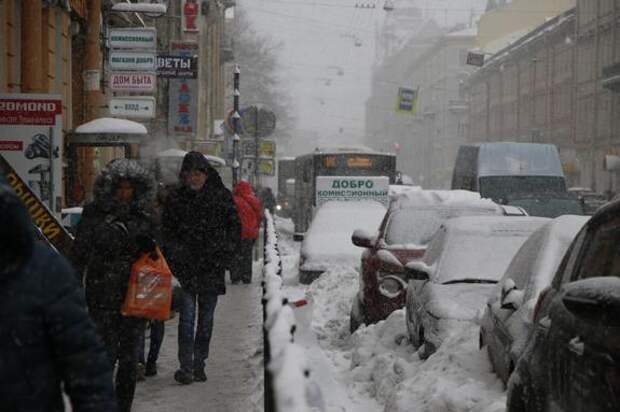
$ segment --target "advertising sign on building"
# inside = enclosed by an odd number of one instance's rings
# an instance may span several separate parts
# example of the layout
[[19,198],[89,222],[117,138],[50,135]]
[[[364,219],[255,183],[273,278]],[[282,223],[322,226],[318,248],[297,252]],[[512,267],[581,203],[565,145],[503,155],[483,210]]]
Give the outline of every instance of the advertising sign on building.
[[155,28],[110,28],[109,47],[113,49],[118,49],[151,50],[157,48],[157,32]]
[[182,0],[181,18],[182,22],[182,30],[185,32],[199,32],[198,22],[199,22],[200,5],[198,0]]
[[387,207],[389,200],[388,196],[389,186],[389,177],[345,176],[322,176],[316,178],[316,203],[317,207],[329,201],[350,201],[373,200],[382,203]]
[[[276,145],[275,141],[271,140],[263,140],[259,140],[258,154],[259,158],[264,158],[271,159],[275,158],[276,149]],[[255,139],[242,139],[242,155],[245,157],[256,157],[256,144]]]
[[[198,91],[198,83],[197,79],[187,78],[175,78],[168,81],[169,93],[168,131],[172,135],[178,134],[193,135],[197,134]],[[171,46],[172,54],[185,57],[194,57],[198,50],[198,45],[194,42],[171,42]]]
[[111,72],[109,82],[110,88],[115,91],[126,91],[147,92],[151,92],[155,90],[156,82],[156,77],[154,73],[126,72]]
[[197,56],[185,56],[161,55],[157,57],[157,75],[162,78],[197,78]]
[[150,96],[133,96],[131,97],[114,97],[109,100],[109,111],[112,116],[143,118],[155,118],[155,98]]
[[0,95],[0,154],[17,174],[40,200],[47,203],[51,210],[56,210],[56,206],[61,207],[59,198],[62,188],[62,151],[63,145],[62,122],[62,97],[54,95],[19,94]]
[[59,219],[59,215],[53,213],[26,182],[20,177],[12,166],[4,157],[4,154],[0,154],[0,174],[4,176],[17,195],[27,208],[33,222],[37,227],[42,235],[58,250],[64,254],[69,254],[73,239],[69,232],[64,228]]
[[124,70],[147,71],[154,71],[156,68],[156,57],[154,52],[145,52],[123,51],[114,50],[110,54],[109,65],[112,70]]

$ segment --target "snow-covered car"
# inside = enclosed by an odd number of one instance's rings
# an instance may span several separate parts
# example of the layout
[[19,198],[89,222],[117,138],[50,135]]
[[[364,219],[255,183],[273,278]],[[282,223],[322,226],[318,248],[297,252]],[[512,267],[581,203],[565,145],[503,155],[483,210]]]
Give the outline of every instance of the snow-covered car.
[[564,215],[546,224],[531,235],[516,254],[487,304],[481,321],[480,336],[480,347],[486,346],[494,370],[505,384],[506,383],[524,347],[531,330],[533,309],[541,291],[549,285],[563,257],[577,233],[589,218],[584,216]]
[[461,216],[488,215],[498,215],[524,213],[518,209],[500,206],[488,199],[481,199],[479,193],[466,191],[422,190],[418,189],[391,193],[391,204],[379,228],[377,237],[357,230],[352,238],[353,244],[367,249],[362,253],[359,282],[359,291],[353,299],[350,317],[350,327],[351,333],[362,324],[372,324],[384,319],[395,310],[402,308],[405,302],[406,276],[404,266],[411,261],[422,257],[428,243],[435,232],[446,219]]
[[532,333],[508,383],[508,412],[527,411],[589,412],[620,411],[620,201],[615,201],[599,209],[580,231],[562,260],[549,287],[541,292],[534,309]]
[[436,350],[455,324],[466,322],[475,322],[486,301],[492,294],[496,284],[500,280],[514,255],[530,235],[549,220],[545,218],[522,217],[473,216],[448,219],[436,232],[421,260],[412,262],[407,265],[409,280],[406,299],[406,322],[410,340],[415,347],[424,347],[418,353],[423,360]]
[[330,267],[337,265],[343,265],[355,267],[359,264],[361,253],[360,249],[351,244],[351,235],[357,228],[372,233],[376,232],[387,208],[377,201],[331,201],[324,204],[317,210],[316,214],[309,227],[301,247],[299,267],[299,282],[306,284],[310,283]]

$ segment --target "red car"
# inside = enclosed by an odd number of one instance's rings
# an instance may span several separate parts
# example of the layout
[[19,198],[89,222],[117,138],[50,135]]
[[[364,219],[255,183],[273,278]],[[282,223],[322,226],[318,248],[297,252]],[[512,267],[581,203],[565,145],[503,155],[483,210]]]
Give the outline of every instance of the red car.
[[480,199],[478,193],[459,191],[425,191],[419,190],[402,194],[393,200],[379,228],[377,236],[372,236],[362,231],[355,231],[351,239],[354,245],[368,249],[362,253],[359,291],[354,298],[350,316],[350,331],[354,331],[362,324],[371,324],[385,319],[392,312],[405,306],[407,280],[404,267],[407,263],[422,257],[428,243],[435,232],[446,219],[459,216],[480,215],[527,215],[522,209],[511,207],[504,207],[486,199]]

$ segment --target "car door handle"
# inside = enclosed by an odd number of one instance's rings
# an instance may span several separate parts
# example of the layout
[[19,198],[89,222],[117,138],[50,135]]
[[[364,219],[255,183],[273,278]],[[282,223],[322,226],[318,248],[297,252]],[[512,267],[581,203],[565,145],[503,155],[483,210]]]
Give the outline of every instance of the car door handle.
[[584,343],[579,336],[575,337],[569,341],[568,345],[568,349],[575,354],[581,357],[584,353],[585,347]]

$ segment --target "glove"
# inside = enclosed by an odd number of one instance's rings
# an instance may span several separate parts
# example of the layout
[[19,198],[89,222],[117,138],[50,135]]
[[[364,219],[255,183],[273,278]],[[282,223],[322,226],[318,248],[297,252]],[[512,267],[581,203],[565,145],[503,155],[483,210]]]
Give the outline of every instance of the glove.
[[158,260],[158,255],[156,252],[156,243],[154,239],[149,236],[142,234],[136,236],[135,241],[140,255],[147,253],[149,253],[151,258],[154,260]]

